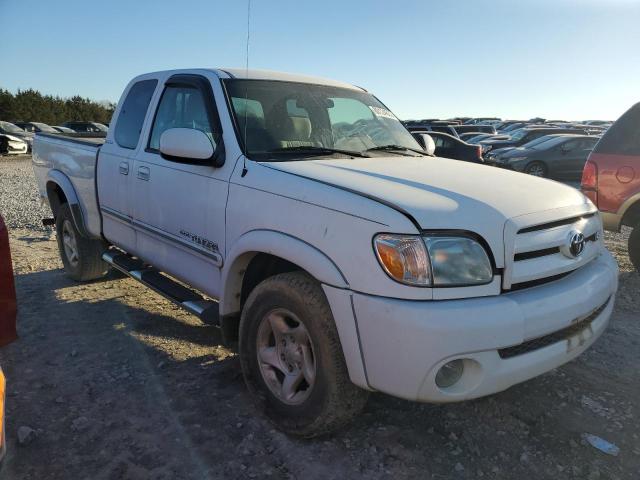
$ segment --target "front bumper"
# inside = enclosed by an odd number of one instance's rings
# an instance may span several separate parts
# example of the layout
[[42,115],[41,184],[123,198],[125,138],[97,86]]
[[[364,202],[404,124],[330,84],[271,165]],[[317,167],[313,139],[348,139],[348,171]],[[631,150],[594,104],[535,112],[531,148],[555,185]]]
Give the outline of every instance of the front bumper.
[[[492,394],[551,370],[575,358],[583,352],[604,332],[612,312],[617,284],[617,263],[605,250],[601,255],[585,266],[561,279],[544,285],[490,297],[437,301],[412,301],[384,298],[343,291],[342,295],[353,295],[353,313],[368,387],[405,399],[429,402],[453,402]],[[465,369],[461,379],[448,389],[439,388],[435,382],[436,372],[446,363],[455,359],[464,359]],[[508,348],[523,345],[522,352]],[[558,333],[569,332],[560,339]]]

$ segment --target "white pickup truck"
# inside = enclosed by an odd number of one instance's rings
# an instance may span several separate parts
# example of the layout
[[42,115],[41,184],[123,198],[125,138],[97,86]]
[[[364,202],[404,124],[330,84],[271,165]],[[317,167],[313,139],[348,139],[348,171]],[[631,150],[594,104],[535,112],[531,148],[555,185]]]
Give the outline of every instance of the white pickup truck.
[[491,167],[432,157],[377,98],[360,87],[329,80],[262,71],[223,69],[196,69],[149,73],[133,79],[122,95],[105,140],[36,135],[33,162],[41,195],[48,200],[54,215],[60,252],[66,271],[76,280],[96,279],[115,267],[209,322],[220,326],[226,339],[237,345],[246,384],[260,409],[285,432],[308,437],[331,431],[359,412],[371,390],[422,402],[452,402],[493,394],[568,362],[582,353],[603,333],[612,312],[617,284],[617,265],[603,244],[601,220],[595,206],[577,190],[558,183]]

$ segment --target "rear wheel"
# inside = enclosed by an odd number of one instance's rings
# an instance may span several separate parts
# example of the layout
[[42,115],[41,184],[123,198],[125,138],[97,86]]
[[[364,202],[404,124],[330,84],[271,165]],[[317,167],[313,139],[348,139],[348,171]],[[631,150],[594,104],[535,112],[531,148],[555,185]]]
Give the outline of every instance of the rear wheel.
[[59,252],[66,272],[73,279],[79,281],[87,281],[103,277],[108,271],[109,267],[102,259],[102,255],[106,249],[106,245],[100,240],[86,238],[79,233],[74,222],[69,205],[65,203],[61,205],[56,218],[56,229]]
[[525,173],[535,176],[542,177],[547,177],[547,169],[544,163],[538,161],[534,161],[526,165],[525,170],[524,168]]
[[640,223],[638,223],[633,229],[629,237],[628,244],[628,250],[630,259],[636,270],[640,273]]
[[336,327],[326,298],[319,284],[304,272],[290,272],[271,277],[259,284],[250,294],[242,312],[240,327],[240,359],[246,384],[258,407],[277,427],[289,434],[305,437],[313,437],[333,431],[346,423],[363,408],[369,393],[357,387],[350,381]]

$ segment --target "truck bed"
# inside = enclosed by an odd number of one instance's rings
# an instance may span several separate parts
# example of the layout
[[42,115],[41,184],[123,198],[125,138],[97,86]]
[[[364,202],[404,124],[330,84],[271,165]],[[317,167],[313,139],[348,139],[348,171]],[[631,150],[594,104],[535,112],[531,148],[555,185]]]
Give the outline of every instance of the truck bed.
[[98,152],[101,146],[105,141],[105,137],[82,134],[46,134],[38,133],[35,137],[33,147],[33,166],[40,194],[43,198],[47,197],[47,182],[51,179],[55,178],[71,185],[77,197],[78,203],[88,234],[96,238],[100,238],[101,230],[101,218],[98,207],[95,180],[96,161]]
[[61,133],[57,134],[41,133],[36,134],[42,137],[46,137],[53,138],[80,144],[84,144],[92,146],[96,145],[102,145],[106,139],[106,135],[89,134],[81,133]]

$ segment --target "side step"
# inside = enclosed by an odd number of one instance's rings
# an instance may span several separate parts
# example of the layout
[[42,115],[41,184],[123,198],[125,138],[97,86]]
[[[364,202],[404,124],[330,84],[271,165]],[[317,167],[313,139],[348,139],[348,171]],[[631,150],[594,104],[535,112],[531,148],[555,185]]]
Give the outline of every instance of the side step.
[[111,249],[103,254],[102,259],[116,269],[140,282],[154,291],[200,318],[203,323],[220,327],[218,303],[212,300],[208,300],[195,291],[180,284],[144,262],[116,249]]

